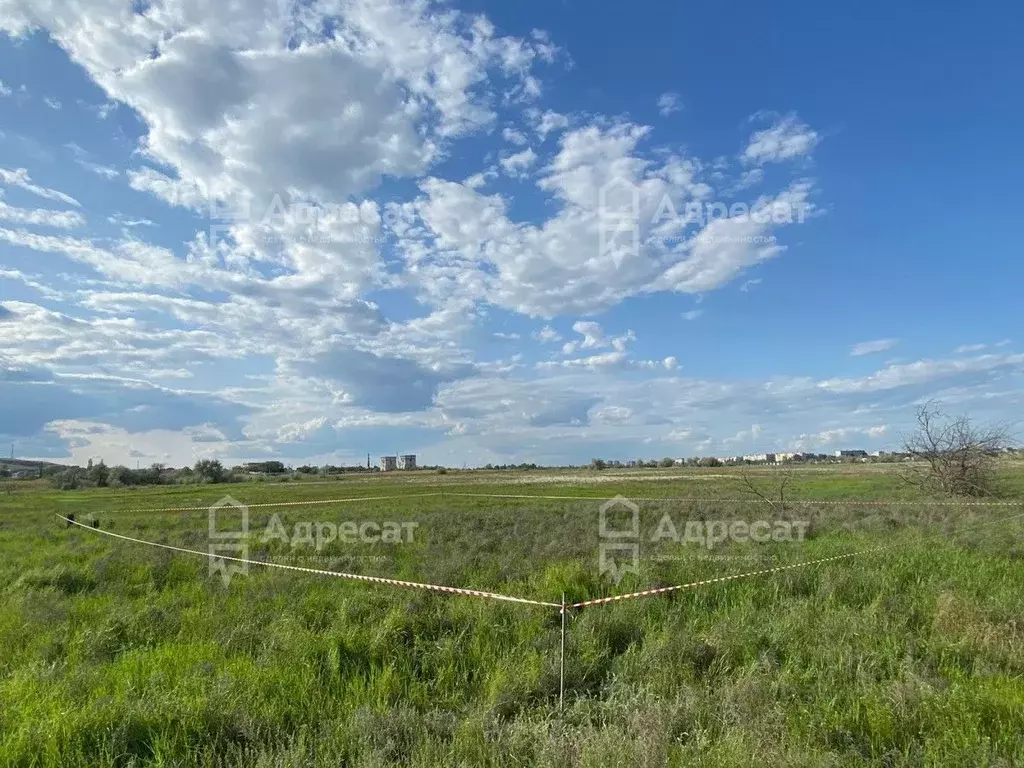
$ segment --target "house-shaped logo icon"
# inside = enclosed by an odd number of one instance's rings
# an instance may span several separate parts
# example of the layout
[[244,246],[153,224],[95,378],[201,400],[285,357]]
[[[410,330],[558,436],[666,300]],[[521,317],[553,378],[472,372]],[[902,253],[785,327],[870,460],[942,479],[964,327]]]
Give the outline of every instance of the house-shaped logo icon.
[[638,257],[640,252],[640,197],[639,188],[630,180],[620,177],[614,177],[599,188],[597,219],[599,234],[599,257],[611,257],[617,269],[627,257]]

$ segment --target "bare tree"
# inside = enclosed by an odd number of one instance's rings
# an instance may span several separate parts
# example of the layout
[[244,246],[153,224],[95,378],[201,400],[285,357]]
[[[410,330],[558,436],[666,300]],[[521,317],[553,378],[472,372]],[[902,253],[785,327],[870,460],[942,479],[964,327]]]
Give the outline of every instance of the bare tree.
[[996,487],[997,456],[1011,444],[1009,428],[1003,424],[978,426],[967,416],[948,417],[941,409],[939,403],[928,401],[917,409],[917,428],[903,439],[903,450],[914,461],[902,469],[901,475],[906,482],[927,492],[956,496],[983,496],[992,494]]
[[787,467],[781,467],[759,475],[756,479],[751,472],[744,468],[739,473],[741,491],[757,498],[764,502],[776,512],[784,512],[786,508],[786,493],[793,480],[793,471]]

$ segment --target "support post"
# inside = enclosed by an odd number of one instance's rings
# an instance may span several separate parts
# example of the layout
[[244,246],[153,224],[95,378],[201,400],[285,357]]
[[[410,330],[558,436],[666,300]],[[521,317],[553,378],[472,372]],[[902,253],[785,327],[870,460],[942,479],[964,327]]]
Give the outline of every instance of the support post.
[[559,711],[562,711],[564,704],[564,685],[565,651],[566,627],[567,616],[565,598],[565,594],[563,591],[561,603],[561,630],[560,653]]

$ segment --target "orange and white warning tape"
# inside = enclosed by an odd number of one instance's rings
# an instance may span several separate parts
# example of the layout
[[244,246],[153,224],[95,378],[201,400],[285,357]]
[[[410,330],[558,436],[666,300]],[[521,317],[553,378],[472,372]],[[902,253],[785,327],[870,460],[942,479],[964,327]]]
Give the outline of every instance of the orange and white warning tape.
[[[866,500],[862,499],[850,500],[785,500],[784,505],[836,505],[869,506],[883,505],[890,506],[952,506],[961,507],[968,506],[991,507],[1020,506],[1021,502],[1017,501],[954,501],[932,500]],[[559,500],[605,502],[610,500],[604,496],[546,495],[512,494],[495,494],[460,492],[442,492],[442,496],[517,499]],[[725,503],[732,504],[765,504],[765,500],[754,498],[712,498],[690,497],[632,497],[627,499],[633,503],[654,502]]]
[[[215,559],[360,581],[490,599],[515,603],[557,608],[563,613],[568,610],[607,604],[625,600],[658,595],[702,586],[775,573],[849,558],[904,546],[902,543],[877,547],[809,561],[701,580],[683,584],[600,598],[569,604],[534,600],[482,591],[325,570],[307,568],[268,561],[260,561],[221,555],[133,538],[83,524],[58,514],[58,518],[70,524],[111,537],[144,545]],[[1024,517],[1024,512],[1012,516],[961,527],[959,531],[997,524]],[[937,533],[922,537],[916,541],[946,534]]]
[[[606,604],[623,600],[652,596],[701,586],[774,573],[853,557],[901,547],[906,543],[897,543],[843,554],[835,556],[743,573],[735,574],[671,586],[578,602],[567,606],[571,609]],[[960,527],[957,532],[1007,522],[1016,519],[1024,518],[1024,512],[995,520],[985,521],[972,525]],[[922,536],[915,543],[928,538],[945,535],[944,532]]]
[[261,561],[222,555],[139,539],[92,527],[57,514],[58,518],[70,524],[111,537],[135,543],[208,558],[287,570],[358,581],[410,588],[510,602],[548,607],[562,608],[561,604],[522,598],[483,591],[459,588],[371,576],[295,566],[269,561]]
[[[449,497],[465,497],[507,499],[523,499],[606,502],[608,498],[592,496],[506,494],[437,491],[426,493],[328,499],[298,500],[242,504],[250,509],[280,507],[291,507],[403,499]],[[784,503],[791,506],[836,505],[861,506],[944,506],[967,507],[996,507],[1019,506],[1021,502],[1005,501],[876,500],[789,500]],[[738,504],[764,504],[764,500],[749,498],[734,499],[722,498],[673,497],[638,497],[629,499],[632,503],[657,502],[672,502]],[[134,508],[121,511],[129,513],[208,511],[210,504],[203,506],[195,506],[152,508]]]
[[684,584],[647,590],[574,603],[568,606],[573,609],[597,605],[601,605],[624,600],[663,594],[675,591],[734,580],[762,575],[828,562],[844,559],[885,549],[886,547],[877,548],[848,553],[836,556],[771,568],[692,582]]

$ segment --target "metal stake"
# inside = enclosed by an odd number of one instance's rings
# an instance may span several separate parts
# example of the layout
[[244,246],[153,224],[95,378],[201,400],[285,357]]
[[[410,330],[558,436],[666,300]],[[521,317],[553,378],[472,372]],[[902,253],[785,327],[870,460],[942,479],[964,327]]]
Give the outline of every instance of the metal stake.
[[560,675],[559,698],[559,711],[562,711],[564,704],[564,679],[565,657],[566,621],[566,611],[565,594],[563,591],[561,605],[561,632],[560,655]]

